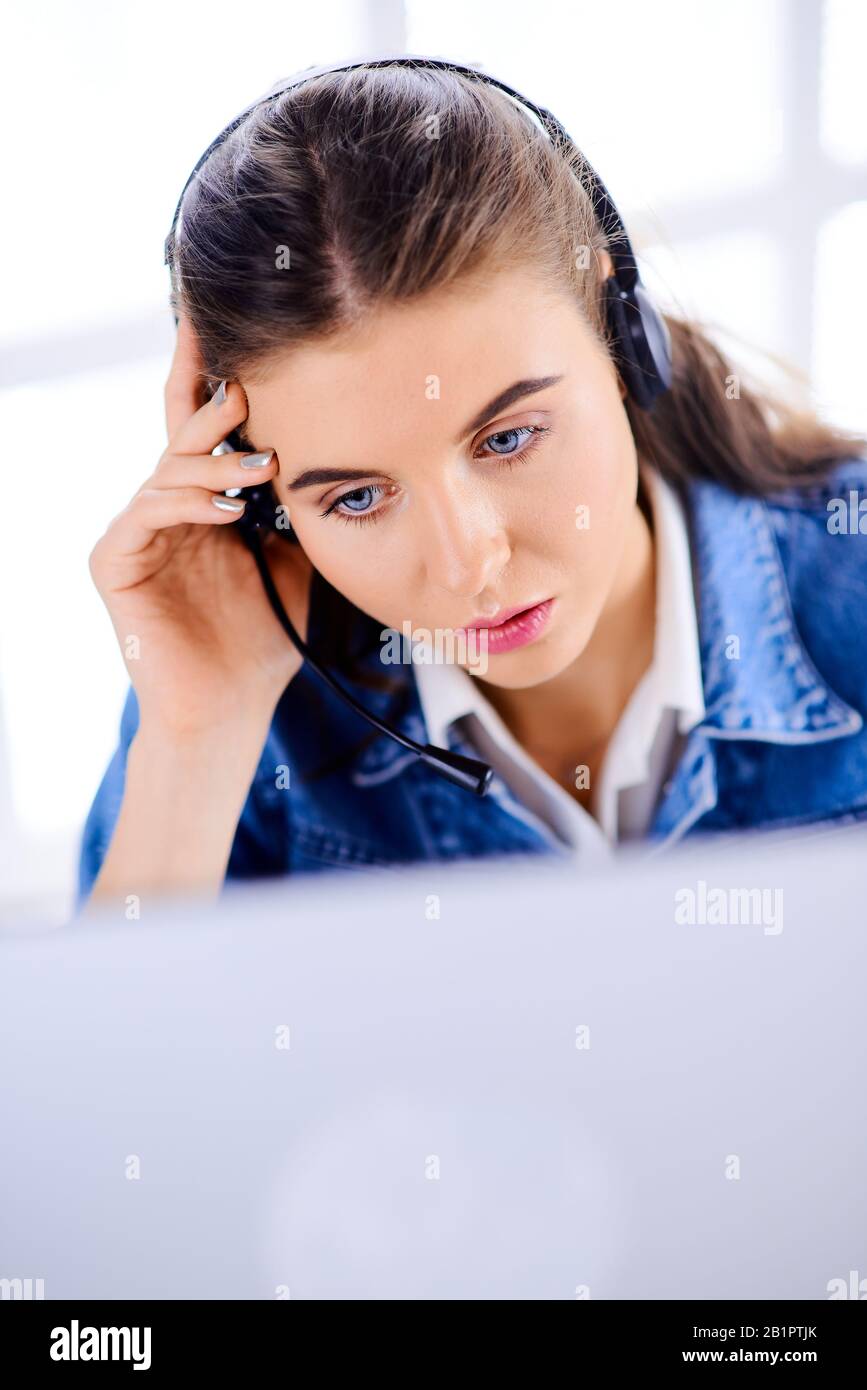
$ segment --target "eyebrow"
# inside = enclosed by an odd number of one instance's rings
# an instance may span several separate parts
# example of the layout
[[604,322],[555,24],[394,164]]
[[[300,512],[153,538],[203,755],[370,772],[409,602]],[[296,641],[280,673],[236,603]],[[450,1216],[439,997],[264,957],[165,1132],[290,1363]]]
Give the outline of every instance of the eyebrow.
[[[455,441],[457,445],[469,434],[479,429],[494,416],[517,401],[538,393],[563,380],[563,373],[544,377],[519,380],[499,393],[475,415]],[[306,469],[287,484],[288,490],[295,491],[308,487],[342,481],[358,480],[369,477],[377,470],[338,467]]]

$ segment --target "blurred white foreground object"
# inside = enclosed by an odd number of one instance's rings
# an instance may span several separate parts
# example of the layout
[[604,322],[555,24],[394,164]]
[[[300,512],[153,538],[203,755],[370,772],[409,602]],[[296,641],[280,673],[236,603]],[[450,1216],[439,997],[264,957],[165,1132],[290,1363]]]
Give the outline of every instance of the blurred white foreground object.
[[144,903],[138,923],[108,912],[105,920],[0,936],[1,1110],[0,1278],[44,1279],[45,1298],[823,1298],[854,1269],[867,1275],[867,1120],[864,1107],[867,830],[859,828],[798,838],[759,837],[710,847],[697,841],[660,858],[621,857],[615,869],[580,875],[566,866],[511,860],[327,875],[228,891],[218,907]]

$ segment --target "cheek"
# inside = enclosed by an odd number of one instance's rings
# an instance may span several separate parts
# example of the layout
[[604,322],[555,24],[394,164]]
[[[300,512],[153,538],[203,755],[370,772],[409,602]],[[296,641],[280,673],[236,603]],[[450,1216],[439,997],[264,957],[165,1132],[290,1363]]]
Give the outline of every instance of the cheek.
[[368,526],[345,523],[333,518],[306,517],[295,514],[293,521],[299,541],[312,565],[333,587],[358,608],[372,616],[378,617],[396,593],[401,591],[400,582],[395,580],[395,566],[391,563],[385,566],[378,562],[379,551],[376,544],[377,522]]
[[633,438],[624,414],[614,412],[603,419],[582,420],[581,428],[573,431],[558,451],[556,467],[547,475],[544,489],[537,499],[537,511],[545,516],[547,542],[568,571],[604,577],[619,552],[618,538],[625,535],[634,508],[637,483],[637,461]]

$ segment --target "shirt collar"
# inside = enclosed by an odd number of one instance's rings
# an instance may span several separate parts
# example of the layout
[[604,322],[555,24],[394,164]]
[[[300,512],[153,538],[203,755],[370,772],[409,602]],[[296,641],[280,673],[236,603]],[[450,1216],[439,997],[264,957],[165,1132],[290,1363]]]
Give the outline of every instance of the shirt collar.
[[700,646],[687,524],[683,506],[677,494],[654,468],[643,467],[642,478],[652,506],[657,570],[654,653],[651,666],[659,707],[677,710],[680,731],[685,732],[701,721],[705,712]]
[[448,730],[455,721],[471,711],[483,716],[483,707],[490,704],[482,697],[474,680],[465,670],[450,663],[415,663],[413,667],[420,703],[430,742],[438,747],[448,747]]

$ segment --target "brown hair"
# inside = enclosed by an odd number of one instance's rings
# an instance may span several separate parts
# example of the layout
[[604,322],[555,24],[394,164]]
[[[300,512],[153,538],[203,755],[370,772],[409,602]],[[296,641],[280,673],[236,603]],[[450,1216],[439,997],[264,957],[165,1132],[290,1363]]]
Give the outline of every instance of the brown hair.
[[[210,379],[255,379],[294,345],[344,335],[382,303],[406,301],[471,277],[531,264],[547,284],[569,291],[617,365],[601,303],[600,252],[609,248],[586,188],[588,170],[578,151],[547,139],[532,118],[501,91],[483,80],[438,69],[389,65],[315,77],[258,105],[208,159],[186,193],[180,227],[171,250],[173,307],[188,314],[201,344]],[[675,485],[697,476],[714,480],[736,491],[761,494],[816,478],[835,460],[860,453],[866,441],[746,384],[698,324],[666,314],[673,350],[673,386],[648,413],[625,401],[638,452]],[[736,400],[727,387],[735,374],[740,382]]]

